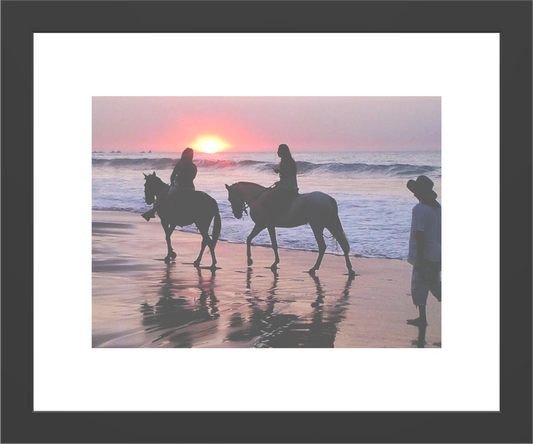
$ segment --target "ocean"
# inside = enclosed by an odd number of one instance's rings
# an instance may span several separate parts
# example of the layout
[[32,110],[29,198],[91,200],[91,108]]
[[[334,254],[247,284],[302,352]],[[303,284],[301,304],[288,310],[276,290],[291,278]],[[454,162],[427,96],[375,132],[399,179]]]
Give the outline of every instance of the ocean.
[[[351,255],[363,257],[401,259],[407,258],[411,211],[417,200],[406,187],[406,182],[424,173],[435,182],[435,190],[441,203],[441,151],[377,152],[343,151],[335,152],[296,152],[292,153],[298,167],[298,186],[301,193],[321,191],[330,195],[337,200],[340,218],[351,247]],[[92,152],[92,210],[123,211],[141,214],[151,208],[144,201],[144,173],[149,174],[154,172],[168,184],[174,164],[179,160],[181,153],[122,152]],[[243,152],[235,153],[223,152],[212,154],[195,152],[194,162],[199,169],[195,182],[196,189],[210,194],[218,203],[222,220],[221,239],[232,243],[244,243],[254,224],[248,215],[237,221],[232,214],[225,186],[241,181],[254,182],[268,187],[279,179],[272,169],[280,163],[275,150],[269,153]],[[307,226],[277,229],[278,244],[282,248],[312,251],[318,250],[311,228]],[[342,254],[341,248],[325,229],[327,253]],[[265,230],[254,239],[253,245],[270,245],[269,233]],[[198,232],[195,225],[177,229],[190,232]],[[178,245],[176,236],[172,241]],[[159,223],[153,219],[150,223]]]

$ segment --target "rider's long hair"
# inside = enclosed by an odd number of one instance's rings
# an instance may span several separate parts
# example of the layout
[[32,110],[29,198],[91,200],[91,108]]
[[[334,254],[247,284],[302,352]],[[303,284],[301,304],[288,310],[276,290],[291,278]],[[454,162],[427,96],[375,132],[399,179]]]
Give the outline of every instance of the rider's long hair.
[[296,164],[293,158],[289,149],[288,145],[284,144],[280,144],[278,148],[278,152],[281,159],[280,165],[282,163],[286,163],[290,166],[290,170],[295,172],[294,173],[296,174]]
[[192,162],[193,158],[194,152],[192,148],[186,148],[183,152],[180,161],[183,162]]

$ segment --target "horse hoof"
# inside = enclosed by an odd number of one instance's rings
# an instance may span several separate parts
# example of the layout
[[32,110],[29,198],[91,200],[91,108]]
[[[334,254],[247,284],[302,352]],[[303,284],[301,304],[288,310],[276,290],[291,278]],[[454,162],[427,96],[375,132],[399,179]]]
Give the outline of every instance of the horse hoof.
[[164,261],[166,264],[170,264],[170,260],[171,261],[169,256],[165,257]]
[[352,269],[353,270],[349,270],[348,276],[351,278],[355,278],[356,274],[354,270]]
[[270,267],[270,268],[272,272],[276,272],[278,269],[277,264],[276,266],[275,264]]
[[248,259],[248,266],[251,266],[253,264],[253,260],[252,259]]
[[196,261],[193,263],[193,265],[195,268],[199,268],[200,266],[200,262]]
[[310,269],[308,272],[308,274],[314,277],[316,276],[316,269]]
[[170,255],[171,258],[174,259],[178,256],[177,255],[175,252],[172,252]]

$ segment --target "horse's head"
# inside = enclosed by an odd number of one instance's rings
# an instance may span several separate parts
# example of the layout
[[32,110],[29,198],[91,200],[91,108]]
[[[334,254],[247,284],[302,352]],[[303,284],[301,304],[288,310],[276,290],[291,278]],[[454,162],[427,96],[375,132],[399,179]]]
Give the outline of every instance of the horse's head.
[[160,189],[160,185],[162,182],[160,178],[156,176],[155,172],[152,174],[147,175],[143,173],[145,178],[145,186],[144,184],[145,192],[145,202],[149,205],[154,204],[156,196]]
[[245,202],[241,194],[238,189],[237,184],[230,185],[229,187],[226,183],[226,187],[228,191],[228,199],[231,205],[233,214],[235,218],[240,219],[243,217],[243,213],[246,211],[245,206]]

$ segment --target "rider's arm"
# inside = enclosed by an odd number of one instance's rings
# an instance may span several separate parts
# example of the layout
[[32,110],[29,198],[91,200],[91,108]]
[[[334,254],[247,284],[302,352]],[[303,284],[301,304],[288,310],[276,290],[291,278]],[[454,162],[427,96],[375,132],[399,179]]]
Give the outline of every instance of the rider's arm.
[[171,175],[171,179],[170,177],[171,183],[174,183],[176,181],[177,177],[177,168],[178,164],[176,164]]
[[296,171],[295,164],[287,160],[286,161],[282,160],[280,163],[280,169],[279,173],[281,178],[288,178],[295,177],[297,172]]

